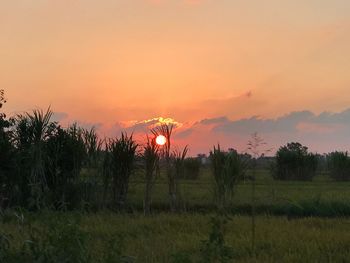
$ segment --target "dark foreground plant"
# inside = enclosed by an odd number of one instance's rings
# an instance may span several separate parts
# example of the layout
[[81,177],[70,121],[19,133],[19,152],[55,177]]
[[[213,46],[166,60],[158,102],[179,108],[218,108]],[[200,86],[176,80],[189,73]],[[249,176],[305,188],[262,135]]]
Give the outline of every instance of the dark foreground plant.
[[230,262],[233,257],[233,248],[226,246],[225,241],[225,227],[228,221],[227,216],[218,214],[211,219],[211,228],[208,240],[203,241],[203,246],[201,250],[201,263],[223,263]]

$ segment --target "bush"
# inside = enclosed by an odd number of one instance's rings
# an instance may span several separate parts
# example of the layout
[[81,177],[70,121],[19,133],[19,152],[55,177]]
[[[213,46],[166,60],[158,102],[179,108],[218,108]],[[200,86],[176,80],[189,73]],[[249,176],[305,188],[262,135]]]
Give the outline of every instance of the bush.
[[318,161],[317,157],[313,154],[308,152],[308,148],[304,146],[299,143],[292,142],[282,147],[277,151],[276,156],[276,163],[273,169],[273,175],[274,179],[281,180],[294,180],[311,181],[315,175],[317,167]]
[[327,160],[328,168],[330,173],[330,177],[335,180],[340,181],[346,181],[350,180],[350,159],[348,155],[348,152],[333,152],[327,155]]

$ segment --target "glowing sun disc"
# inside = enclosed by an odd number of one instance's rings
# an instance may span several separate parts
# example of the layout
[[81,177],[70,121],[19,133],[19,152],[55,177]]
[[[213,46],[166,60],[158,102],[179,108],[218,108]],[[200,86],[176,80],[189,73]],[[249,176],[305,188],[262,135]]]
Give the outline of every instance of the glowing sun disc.
[[165,145],[167,140],[166,141],[166,137],[162,135],[158,135],[156,138],[156,143],[161,146]]

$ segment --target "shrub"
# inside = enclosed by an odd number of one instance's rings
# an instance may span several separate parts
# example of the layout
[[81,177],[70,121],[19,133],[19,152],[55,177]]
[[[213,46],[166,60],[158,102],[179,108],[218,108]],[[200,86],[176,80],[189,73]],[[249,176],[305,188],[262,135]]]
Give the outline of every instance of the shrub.
[[292,142],[287,144],[286,146],[280,147],[276,154],[276,163],[273,169],[273,175],[274,179],[281,180],[297,180],[308,181],[312,180],[316,173],[317,165],[317,157],[313,154],[308,152],[308,148],[304,146],[299,143]]

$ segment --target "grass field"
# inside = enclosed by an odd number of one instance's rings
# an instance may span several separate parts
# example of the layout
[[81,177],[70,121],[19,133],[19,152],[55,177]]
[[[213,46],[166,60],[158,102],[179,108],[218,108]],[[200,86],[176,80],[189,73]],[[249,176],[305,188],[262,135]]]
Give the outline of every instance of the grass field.
[[[124,239],[118,245],[122,249],[121,254],[133,257],[136,262],[190,262],[185,260],[192,260],[191,262],[198,262],[201,254],[202,241],[208,239],[210,215],[194,214],[188,214],[176,215],[163,213],[147,218],[139,214],[129,215],[120,215],[108,212],[99,212],[101,213],[83,215],[79,224],[83,231],[88,233],[87,246],[92,256],[92,262],[98,262],[106,252],[106,241],[116,236],[120,236]],[[232,261],[237,262],[349,262],[350,256],[350,219],[342,218],[330,219],[308,218],[289,220],[285,217],[258,216],[257,221],[256,244],[256,254],[252,256],[250,248],[250,218],[246,216],[233,216],[226,226],[226,245],[232,248],[234,257]],[[26,236],[26,227],[18,227],[16,221],[0,224],[1,229],[6,233],[12,235],[16,245],[11,249],[19,249],[24,236]],[[76,217],[75,213],[51,213],[36,215],[31,218],[35,225],[43,228],[48,227],[47,222],[55,218],[55,220],[65,220]]]
[[[325,175],[318,175],[313,182],[278,181],[274,181],[267,170],[261,170],[257,172],[256,189],[256,200],[257,212],[261,214],[267,214],[305,216],[311,215],[316,216],[350,216],[350,182],[336,182],[331,180]],[[186,209],[190,211],[200,211],[205,212],[215,210],[215,206],[212,179],[208,170],[204,170],[198,180],[182,180],[180,183],[180,192]],[[232,204],[232,211],[239,214],[249,214],[251,202],[251,183],[247,181],[239,184],[236,189]],[[168,210],[168,193],[166,180],[160,178],[154,186],[153,203],[153,208],[160,210]],[[131,185],[129,199],[130,206],[138,210],[142,209],[142,204],[144,188],[142,180],[135,180]]]
[[[208,239],[212,228],[210,224],[211,218],[215,217],[215,209],[211,179],[206,169],[198,180],[181,180],[181,193],[185,209],[178,213],[169,213],[166,179],[159,179],[154,188],[152,216],[146,217],[142,215],[143,183],[141,178],[134,179],[131,185],[129,198],[130,210],[126,213],[116,213],[109,210],[100,210],[96,212],[61,212],[45,211],[36,213],[22,212],[11,210],[2,215],[0,223],[0,232],[5,238],[0,239],[0,261],[4,248],[10,255],[23,254],[23,244],[34,238],[39,245],[29,253],[31,254],[59,253],[74,254],[74,242],[81,239],[78,244],[79,250],[84,243],[84,255],[88,255],[85,262],[202,262],[204,243]],[[242,183],[237,186],[228,221],[225,227],[225,244],[232,253],[233,258],[226,262],[350,262],[350,182],[333,182],[324,175],[320,175],[312,182],[274,182],[267,171],[259,171],[257,177],[257,200],[256,237],[255,254],[251,250],[250,182]],[[52,252],[52,247],[61,247],[61,252]],[[109,257],[112,252],[117,254],[117,258]],[[26,262],[47,262],[45,261],[29,261]],[[71,259],[65,262],[77,262]],[[75,226],[67,229],[66,225]]]

